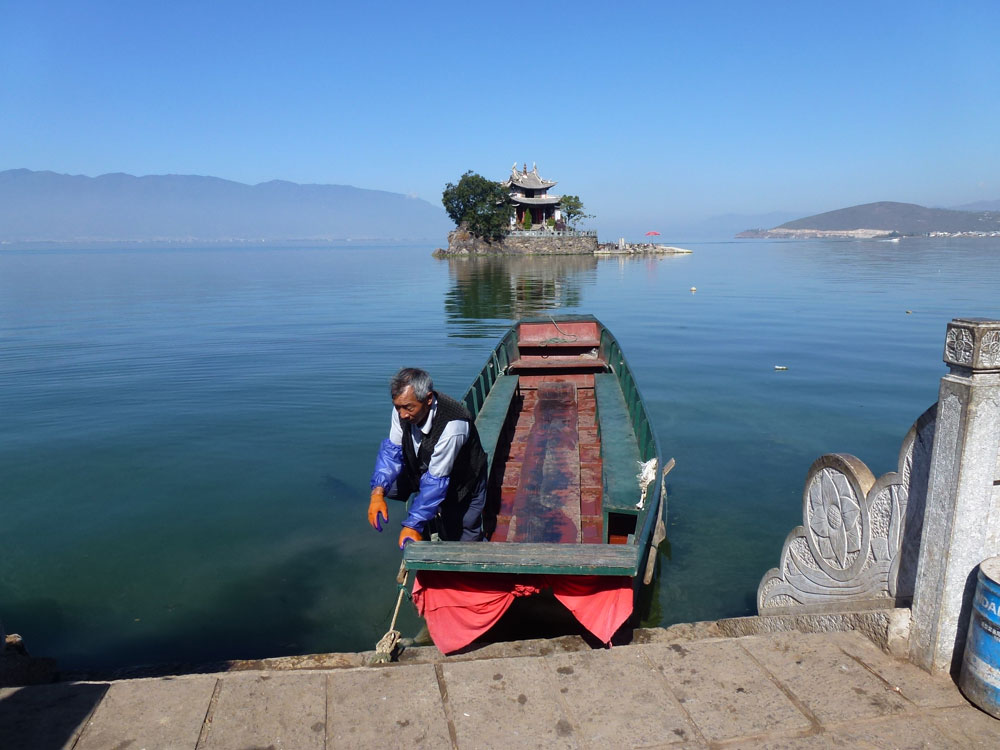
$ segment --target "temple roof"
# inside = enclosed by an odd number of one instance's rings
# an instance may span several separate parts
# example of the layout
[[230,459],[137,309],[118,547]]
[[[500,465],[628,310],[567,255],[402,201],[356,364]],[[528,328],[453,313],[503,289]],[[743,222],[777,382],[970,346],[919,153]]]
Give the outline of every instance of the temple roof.
[[507,186],[514,186],[525,189],[547,189],[557,184],[557,182],[545,180],[538,175],[537,165],[533,165],[532,171],[528,173],[525,163],[523,171],[518,171],[515,163],[512,168],[511,176],[506,183]]
[[534,205],[553,205],[559,203],[561,200],[561,196],[551,196],[527,197],[516,195],[511,195],[510,198],[512,202],[521,204]]

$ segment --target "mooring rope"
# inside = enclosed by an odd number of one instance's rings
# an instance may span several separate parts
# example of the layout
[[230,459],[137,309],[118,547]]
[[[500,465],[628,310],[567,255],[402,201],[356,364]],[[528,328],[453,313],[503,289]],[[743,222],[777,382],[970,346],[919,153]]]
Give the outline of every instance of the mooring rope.
[[377,643],[371,663],[385,663],[393,660],[401,637],[400,631],[396,630],[396,623],[403,598],[410,596],[406,588],[408,573],[403,562],[397,575],[397,583],[399,592],[389,629]]
[[552,344],[571,343],[578,340],[578,336],[574,334],[568,333],[562,329],[560,327],[552,315],[548,316],[556,329],[558,333],[562,334],[563,338],[557,337],[553,337],[542,341],[539,345],[544,346]]

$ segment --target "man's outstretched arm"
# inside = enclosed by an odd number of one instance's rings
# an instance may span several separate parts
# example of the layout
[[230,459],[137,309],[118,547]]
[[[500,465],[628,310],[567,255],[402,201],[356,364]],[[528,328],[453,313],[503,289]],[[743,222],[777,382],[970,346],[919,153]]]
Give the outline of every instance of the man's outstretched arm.
[[375,466],[371,479],[371,493],[368,514],[368,520],[371,526],[378,531],[382,532],[382,524],[388,522],[388,509],[384,497],[385,493],[397,479],[401,472],[403,459],[401,443],[402,434],[395,411],[393,411],[389,438],[383,439],[376,457]]

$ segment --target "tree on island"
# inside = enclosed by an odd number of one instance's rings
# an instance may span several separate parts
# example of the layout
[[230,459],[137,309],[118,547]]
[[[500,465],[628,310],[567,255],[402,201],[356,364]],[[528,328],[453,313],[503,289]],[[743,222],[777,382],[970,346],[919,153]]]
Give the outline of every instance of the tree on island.
[[448,182],[443,192],[442,202],[447,213],[457,226],[465,225],[472,234],[485,239],[498,240],[506,235],[509,228],[510,206],[508,193],[501,183],[491,181],[470,170],[463,175],[457,185]]
[[593,218],[593,215],[585,213],[584,205],[578,196],[572,195],[564,195],[560,200],[562,218],[568,227],[574,227],[578,221]]

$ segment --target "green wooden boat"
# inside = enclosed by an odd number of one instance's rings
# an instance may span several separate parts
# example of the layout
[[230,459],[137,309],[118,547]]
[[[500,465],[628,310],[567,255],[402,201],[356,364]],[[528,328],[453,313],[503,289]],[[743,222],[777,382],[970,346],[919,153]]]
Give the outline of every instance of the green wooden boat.
[[[564,316],[519,321],[502,337],[464,397],[489,458],[489,542],[419,542],[406,545],[404,563],[425,585],[441,572],[469,575],[459,579],[463,588],[490,588],[495,582],[489,576],[527,582],[551,581],[560,576],[605,583],[593,576],[626,579],[634,595],[641,581],[651,582],[657,543],[664,537],[665,503],[663,468],[657,441],[625,356],[612,334],[594,316]],[[640,471],[647,485],[640,487]]]

